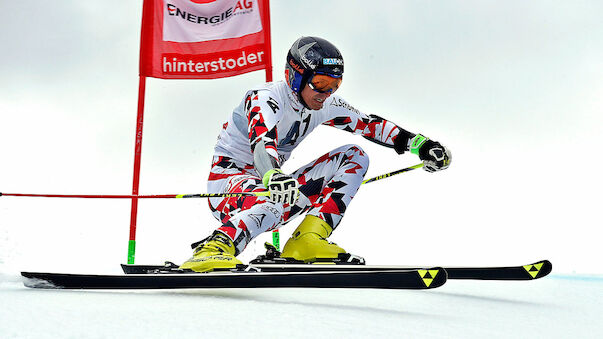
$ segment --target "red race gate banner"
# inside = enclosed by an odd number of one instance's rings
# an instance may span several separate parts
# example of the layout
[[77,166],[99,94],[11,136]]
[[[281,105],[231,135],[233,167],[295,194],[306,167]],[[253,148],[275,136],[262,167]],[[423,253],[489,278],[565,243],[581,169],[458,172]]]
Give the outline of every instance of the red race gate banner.
[[[137,213],[141,161],[146,77],[169,79],[210,79],[234,76],[252,71],[265,69],[267,82],[272,81],[269,0],[144,0],[143,7],[141,38],[139,88],[132,191],[132,201],[128,250],[128,264],[134,264],[135,258]],[[273,237],[278,249],[278,233],[274,233]]]
[[271,63],[268,0],[145,0],[143,10],[140,59],[140,76],[168,79],[209,79],[227,77],[263,69],[271,69]]

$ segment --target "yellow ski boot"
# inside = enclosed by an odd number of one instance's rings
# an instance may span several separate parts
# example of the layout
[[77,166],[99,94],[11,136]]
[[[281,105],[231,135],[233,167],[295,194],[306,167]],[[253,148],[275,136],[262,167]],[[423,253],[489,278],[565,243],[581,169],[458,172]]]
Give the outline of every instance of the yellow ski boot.
[[291,238],[286,242],[280,257],[290,258],[307,262],[314,262],[318,258],[331,258],[336,259],[340,253],[346,253],[345,250],[337,245],[326,240],[331,235],[333,228],[323,220],[315,216],[307,215],[302,222],[293,233]]
[[194,252],[192,257],[182,264],[179,268],[182,269],[192,270],[196,272],[207,272],[212,271],[217,268],[235,268],[237,264],[242,264],[242,262],[235,257],[235,247],[232,240],[224,234],[219,232],[214,232],[214,234],[195,248]]

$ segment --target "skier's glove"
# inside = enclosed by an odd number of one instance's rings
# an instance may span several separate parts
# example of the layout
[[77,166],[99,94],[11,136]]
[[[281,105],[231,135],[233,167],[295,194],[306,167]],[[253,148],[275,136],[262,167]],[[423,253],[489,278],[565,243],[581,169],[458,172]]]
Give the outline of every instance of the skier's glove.
[[263,183],[270,193],[270,199],[275,202],[290,204],[294,204],[297,200],[299,196],[299,183],[291,176],[283,173],[280,169],[271,169],[263,175]]
[[424,164],[423,168],[429,172],[433,172],[445,169],[449,167],[451,160],[451,152],[445,147],[438,142],[432,140],[420,134],[418,134],[411,139],[409,149],[412,153],[417,154]]

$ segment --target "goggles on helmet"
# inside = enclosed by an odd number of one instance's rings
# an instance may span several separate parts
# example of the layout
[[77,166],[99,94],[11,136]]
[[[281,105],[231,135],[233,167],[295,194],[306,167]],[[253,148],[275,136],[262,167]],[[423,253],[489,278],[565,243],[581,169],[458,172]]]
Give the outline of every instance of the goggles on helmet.
[[337,90],[340,85],[342,81],[342,77],[334,77],[329,75],[323,74],[314,74],[312,78],[308,82],[308,86],[313,90],[320,93],[333,93]]

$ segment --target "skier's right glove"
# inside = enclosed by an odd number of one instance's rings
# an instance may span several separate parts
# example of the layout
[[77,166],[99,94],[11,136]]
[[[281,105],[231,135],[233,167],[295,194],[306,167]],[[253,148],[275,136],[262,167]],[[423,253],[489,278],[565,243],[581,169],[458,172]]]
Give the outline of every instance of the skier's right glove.
[[270,199],[275,202],[283,203],[292,205],[296,202],[299,196],[299,185],[298,181],[289,175],[285,174],[279,169],[271,169],[263,175],[263,183],[270,193]]
[[409,149],[412,153],[417,154],[424,164],[423,168],[427,171],[430,172],[440,171],[449,167],[451,160],[451,152],[445,147],[438,142],[432,140],[420,134],[418,134],[411,139]]

